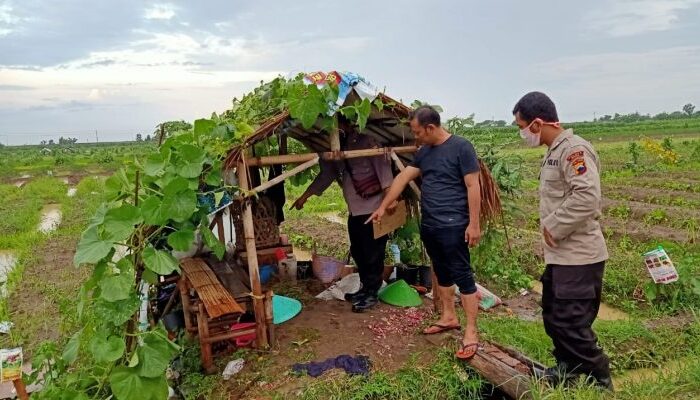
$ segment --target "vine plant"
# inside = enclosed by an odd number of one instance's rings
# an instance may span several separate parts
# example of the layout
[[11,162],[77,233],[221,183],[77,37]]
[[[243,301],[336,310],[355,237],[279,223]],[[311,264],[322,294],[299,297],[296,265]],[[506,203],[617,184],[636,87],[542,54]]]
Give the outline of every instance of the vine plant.
[[[189,250],[198,238],[221,259],[226,250],[208,228],[210,207],[198,198],[214,195],[218,199],[226,192],[233,196],[236,188],[225,184],[222,175],[222,163],[228,149],[244,140],[263,120],[287,108],[292,118],[307,129],[317,123],[329,129],[336,123],[333,117],[339,89],[334,84],[320,87],[305,84],[302,75],[292,79],[278,78],[260,86],[240,100],[234,99],[232,109],[209,119],[196,120],[192,128],[172,133],[153,154],[119,170],[104,183],[108,201],[101,205],[82,234],[74,258],[75,266],[92,268],[91,277],[81,286],[78,313],[82,328],[71,337],[61,352],[52,345],[45,345],[33,358],[34,370],[43,372],[44,390],[36,395],[41,399],[98,399],[139,400],[164,399],[168,397],[167,367],[180,350],[177,344],[169,340],[163,326],[151,326],[141,306],[147,295],[146,286],[179,270],[178,261],[170,252]],[[367,99],[337,110],[364,128],[372,106]],[[374,102],[375,107],[383,107],[382,103]]]

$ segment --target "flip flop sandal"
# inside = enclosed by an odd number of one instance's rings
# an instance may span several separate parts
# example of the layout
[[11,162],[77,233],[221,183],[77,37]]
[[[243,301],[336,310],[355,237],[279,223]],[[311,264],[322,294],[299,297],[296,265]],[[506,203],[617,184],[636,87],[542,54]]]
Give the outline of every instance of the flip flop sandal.
[[[462,326],[458,325],[445,325],[434,323],[436,324],[432,324],[427,328],[423,330],[423,334],[427,335],[436,334],[452,330],[460,330]],[[431,332],[425,332],[432,328],[437,328],[437,330],[429,331]]]
[[480,347],[480,343],[474,342],[475,343],[462,344],[459,350],[455,354],[456,357],[461,360],[471,360],[478,351]]

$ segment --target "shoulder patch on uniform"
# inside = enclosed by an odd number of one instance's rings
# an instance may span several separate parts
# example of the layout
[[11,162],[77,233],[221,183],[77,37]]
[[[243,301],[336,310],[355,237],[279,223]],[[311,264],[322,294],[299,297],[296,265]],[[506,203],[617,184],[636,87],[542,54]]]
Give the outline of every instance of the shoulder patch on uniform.
[[583,158],[584,154],[584,152],[582,151],[577,151],[572,153],[567,156],[566,160],[570,162],[575,159],[582,158]]
[[585,159],[582,157],[580,157],[573,160],[571,164],[575,174],[577,175],[581,175],[587,172],[587,168],[585,163]]

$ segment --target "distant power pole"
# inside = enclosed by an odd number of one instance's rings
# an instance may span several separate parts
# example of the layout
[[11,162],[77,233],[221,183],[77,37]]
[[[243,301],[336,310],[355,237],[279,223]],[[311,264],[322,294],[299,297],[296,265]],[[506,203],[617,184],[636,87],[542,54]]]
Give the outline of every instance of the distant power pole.
[[98,132],[99,131],[95,130],[96,143],[99,143]]

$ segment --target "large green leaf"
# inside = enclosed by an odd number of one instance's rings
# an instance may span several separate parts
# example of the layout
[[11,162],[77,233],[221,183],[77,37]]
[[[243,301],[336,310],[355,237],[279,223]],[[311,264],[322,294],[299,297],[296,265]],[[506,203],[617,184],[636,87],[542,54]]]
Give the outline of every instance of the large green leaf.
[[195,178],[199,177],[203,169],[202,163],[181,162],[177,164],[176,170],[179,175],[185,178]]
[[195,141],[199,137],[203,135],[207,135],[216,127],[216,123],[214,121],[207,119],[199,119],[194,121],[194,135]]
[[163,400],[168,398],[168,386],[164,374],[156,378],[147,378],[139,375],[138,368],[131,368],[123,366],[118,366],[112,372],[109,379],[111,389],[117,400]]
[[122,258],[117,264],[118,272],[117,274],[103,278],[99,283],[100,289],[100,295],[102,299],[111,302],[127,299],[130,295],[135,284],[135,273],[132,262],[127,258]]
[[145,174],[153,176],[158,176],[163,173],[165,168],[166,160],[163,155],[159,153],[155,153],[150,155],[146,160],[144,164],[144,170]]
[[307,85],[301,83],[291,86],[288,95],[288,103],[290,115],[295,119],[299,120],[305,129],[311,128],[320,114],[327,112],[328,106],[321,91],[314,85]]
[[98,333],[89,341],[89,348],[95,360],[99,363],[104,363],[113,362],[122,357],[125,347],[124,339],[119,336],[111,336],[107,337],[102,334]]
[[181,230],[171,233],[168,237],[167,242],[174,250],[181,251],[185,251],[189,250],[195,238],[193,230]]
[[104,224],[102,227],[102,234],[103,238],[112,241],[122,241],[130,237],[134,230],[135,225],[143,222],[140,209],[138,207],[128,204],[124,204],[119,207],[111,209],[106,213],[104,220]]
[[78,355],[82,330],[80,330],[73,335],[67,343],[63,351],[62,358],[66,363],[71,364],[76,360]]
[[116,172],[105,181],[105,193],[108,199],[115,199],[125,194],[133,194],[135,189],[135,180],[131,174],[127,174],[126,170],[122,168]]
[[152,331],[143,335],[143,344],[138,348],[139,358],[139,375],[151,378],[163,375],[169,364],[172,358],[177,352],[177,347],[170,342],[165,336],[157,331]]
[[168,217],[163,211],[162,207],[162,203],[160,199],[155,196],[151,196],[143,201],[140,205],[142,215],[145,223],[151,225],[164,225],[167,221]]
[[185,144],[178,148],[178,154],[180,158],[189,163],[203,163],[206,158],[206,152],[199,147],[193,145]]
[[136,311],[140,305],[140,298],[134,294],[128,297],[127,299],[114,302],[108,302],[100,298],[95,300],[93,304],[93,309],[98,320],[103,320],[109,322],[114,325],[121,325],[130,319]]
[[189,189],[189,180],[184,178],[180,176],[178,176],[171,179],[163,189],[163,194],[167,196],[174,195]]
[[206,225],[202,224],[200,227],[200,231],[202,235],[204,241],[207,246],[212,250],[219,260],[223,259],[225,251],[225,247],[216,237],[210,229]]
[[183,222],[189,219],[194,214],[197,209],[197,199],[194,191],[187,189],[188,190],[172,195],[166,195],[163,200],[162,207],[162,212],[168,216],[171,219],[177,222]]
[[220,166],[220,163],[217,163],[213,168],[207,175],[205,181],[207,185],[219,187],[222,183],[222,178]]
[[371,104],[369,100],[365,98],[360,104],[356,106],[357,112],[357,124],[361,133],[365,129],[371,110]]
[[82,264],[94,264],[109,255],[113,245],[111,242],[103,240],[98,237],[98,230],[96,226],[94,226],[84,231],[78,244],[74,258],[74,263],[77,267]]
[[170,254],[164,251],[158,250],[149,245],[142,253],[144,263],[147,268],[160,275],[167,275],[178,269],[178,261]]

